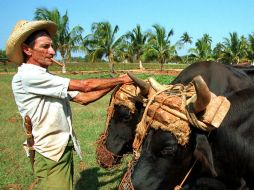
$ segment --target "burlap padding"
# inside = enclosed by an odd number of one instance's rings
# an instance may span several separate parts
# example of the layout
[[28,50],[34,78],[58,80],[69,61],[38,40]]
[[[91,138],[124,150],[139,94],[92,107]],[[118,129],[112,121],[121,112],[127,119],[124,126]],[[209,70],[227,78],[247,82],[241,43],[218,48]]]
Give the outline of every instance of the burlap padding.
[[110,168],[117,164],[119,160],[122,156],[119,156],[114,154],[107,149],[105,144],[107,136],[108,136],[108,130],[109,124],[114,114],[115,109],[115,105],[121,105],[125,106],[130,109],[130,112],[133,113],[135,112],[135,103],[139,97],[137,95],[138,91],[136,86],[133,84],[123,84],[125,85],[118,86],[114,91],[112,94],[111,99],[109,106],[107,110],[107,116],[105,129],[103,135],[102,133],[97,141],[96,154],[96,158],[99,165],[104,168]]
[[[142,118],[141,122],[137,126],[135,137],[133,144],[133,150],[137,153],[147,132],[150,127],[157,129],[161,128],[160,129],[172,132],[175,136],[180,144],[184,145],[188,142],[189,136],[190,131],[187,116],[186,118],[185,112],[186,98],[188,98],[195,94],[195,89],[191,82],[189,85],[185,86],[178,84],[173,86],[169,86],[166,88],[158,92],[150,99]],[[169,127],[169,122],[172,123]],[[179,117],[180,114],[183,118]],[[174,122],[170,121],[173,120]]]
[[[221,96],[217,96],[211,93],[211,100],[206,109],[201,117],[197,118],[196,116],[192,118],[191,122],[189,115],[188,110],[186,110],[186,106],[191,100],[195,98],[195,90],[191,83],[187,86],[178,85],[172,88],[167,89],[155,95],[148,105],[141,121],[137,126],[135,138],[133,144],[134,152],[138,152],[138,150],[146,134],[149,127],[162,130],[171,132],[176,138],[179,144],[183,146],[187,144],[189,140],[189,136],[191,132],[190,123],[199,128],[206,131],[210,131],[216,128],[218,128],[226,115],[230,107],[230,102],[226,98]],[[194,118],[195,122],[193,123],[193,119]],[[192,113],[192,116],[196,114]]]
[[134,113],[136,108],[135,109],[135,104],[136,100],[133,97],[137,95],[137,87],[132,84],[123,84],[115,94],[114,96],[115,100],[115,105],[121,105],[125,106],[130,109],[131,113]]
[[[162,130],[171,132],[176,138],[179,144],[184,145],[189,141],[189,135],[191,130],[190,129],[188,120],[183,120],[180,116],[179,118],[179,114],[185,115],[185,113],[186,99],[181,96],[177,95],[168,95],[164,93],[158,95],[154,98],[154,102],[148,107],[146,120],[146,124],[155,129],[160,129]],[[190,90],[188,91],[193,92],[189,94],[191,95],[195,94],[194,93],[193,88],[195,88],[193,87],[188,89]]]
[[[168,112],[160,107],[161,108],[158,108],[159,104],[157,103],[152,104],[154,105],[150,105],[147,114],[146,121],[148,125],[149,123],[151,127],[155,129],[159,129],[173,133],[173,134],[176,138],[178,142],[178,144],[184,145],[189,141],[189,137],[190,131],[189,122],[180,118],[173,114]],[[153,113],[156,112],[155,114]]]

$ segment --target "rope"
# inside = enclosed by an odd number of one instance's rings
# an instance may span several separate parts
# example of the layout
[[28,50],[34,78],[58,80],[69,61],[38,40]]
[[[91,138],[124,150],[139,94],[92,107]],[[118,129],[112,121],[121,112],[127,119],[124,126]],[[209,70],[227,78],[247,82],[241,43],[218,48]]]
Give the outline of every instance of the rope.
[[182,186],[190,174],[195,165],[197,161],[196,159],[195,161],[185,176],[180,184],[180,185],[175,186],[174,190],[179,190],[183,187]]
[[[183,101],[184,105],[188,104],[187,103],[186,97],[189,96],[188,97],[192,96],[194,92],[193,87],[193,85],[185,86],[181,84],[177,84],[173,86],[169,86],[157,92],[149,99],[145,109],[141,120],[137,126],[135,138],[133,144],[134,153],[136,158],[139,158],[139,150],[145,136],[149,128],[153,121],[153,118],[156,112],[157,111],[154,112],[149,124],[146,124],[147,114],[149,107],[154,101],[155,97],[162,93],[163,92],[168,95],[171,96],[181,96]],[[163,105],[163,102],[167,99],[164,99],[159,105],[156,110],[160,108],[184,120],[189,122],[195,126],[196,126],[202,129],[206,129],[207,131],[208,126],[204,123],[198,120],[194,113],[193,114],[189,113],[190,108],[189,106],[185,106],[186,112],[186,115],[177,110],[171,109],[166,106]],[[169,91],[170,92],[165,92],[165,91]]]
[[[111,97],[112,97],[107,111],[108,112],[106,120],[106,126],[104,132],[97,141],[97,146],[96,150],[97,160],[98,164],[103,167],[110,168],[116,164],[116,160],[122,157],[113,153],[108,150],[107,149],[105,145],[106,139],[108,135],[109,128],[109,124],[112,118],[115,111],[115,105],[123,105],[127,107],[131,110],[131,112],[136,110],[133,109],[136,101],[139,101],[143,103],[145,99],[141,97],[136,95],[137,93],[137,87],[133,86],[129,89],[124,85],[118,85],[114,90]],[[125,96],[130,97],[130,100],[128,97],[126,100],[126,97],[122,99],[122,95]],[[127,89],[124,88],[126,87]]]
[[193,104],[191,103],[187,105],[186,106],[186,115],[188,119],[189,122],[194,126],[204,131],[208,132],[213,130],[214,128],[215,127],[206,124],[198,120],[197,116],[196,115],[193,110]]
[[150,98],[145,109],[141,120],[137,127],[137,132],[135,136],[135,138],[133,143],[133,147],[135,156],[133,157],[137,158],[139,157],[138,154],[139,150],[144,138],[145,134],[149,128],[150,125],[146,125],[145,122],[145,121],[147,114],[148,109],[151,104],[154,100],[155,97],[161,93],[168,90],[172,89],[172,86],[170,86],[157,92]]
[[114,112],[115,97],[114,97],[116,93],[120,88],[122,86],[117,86],[114,90],[112,94],[112,96],[110,104],[108,108],[108,109],[107,113],[108,111],[106,122],[106,126],[104,134],[107,135],[108,133],[108,128],[110,120]]
[[121,87],[120,89],[124,92],[129,95],[135,100],[143,103],[144,100],[140,97],[135,94],[133,94],[129,91]]

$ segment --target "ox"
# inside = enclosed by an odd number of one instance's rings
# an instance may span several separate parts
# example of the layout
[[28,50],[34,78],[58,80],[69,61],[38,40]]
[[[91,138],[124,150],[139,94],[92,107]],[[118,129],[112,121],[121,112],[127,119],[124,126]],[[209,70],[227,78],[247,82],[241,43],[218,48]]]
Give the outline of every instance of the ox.
[[[196,181],[199,176],[213,176],[207,180],[218,182],[219,186],[211,189],[228,189],[232,190],[241,188],[243,180],[251,190],[254,190],[254,128],[252,124],[254,123],[254,85],[238,91],[231,92],[227,95],[227,99],[231,102],[231,106],[226,116],[218,129],[213,130],[209,133],[192,126],[190,127],[191,131],[188,143],[184,146],[180,144],[178,139],[172,132],[151,128],[148,133],[142,145],[141,155],[132,168],[131,179],[134,189],[140,190],[143,189],[155,190],[172,189],[181,183],[191,166],[196,162],[188,182]],[[207,189],[208,184],[203,188]]]
[[[196,62],[191,65],[182,71],[175,79],[171,84],[181,83],[185,85],[191,81],[195,75],[201,75],[207,84],[211,91],[217,95],[222,95],[231,92],[239,90],[252,85],[253,81],[254,72],[253,67],[235,67],[228,65],[221,64],[216,62]],[[121,156],[132,151],[132,145],[134,138],[136,126],[142,116],[144,108],[141,102],[135,101],[136,108],[134,113],[130,112],[129,108],[122,106],[116,106],[114,113],[110,121],[107,133],[107,137],[105,140],[105,145],[107,150],[117,156]],[[113,164],[117,162],[112,161]],[[103,161],[100,161],[101,164]]]

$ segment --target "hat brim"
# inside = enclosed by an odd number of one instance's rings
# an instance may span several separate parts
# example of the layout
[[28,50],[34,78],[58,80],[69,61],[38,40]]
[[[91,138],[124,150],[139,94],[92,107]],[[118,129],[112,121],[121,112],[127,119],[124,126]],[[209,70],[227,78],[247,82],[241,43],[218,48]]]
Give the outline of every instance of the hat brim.
[[14,63],[19,64],[23,63],[24,59],[23,53],[21,48],[21,44],[34,32],[40,30],[44,30],[48,31],[51,37],[55,37],[53,36],[55,35],[57,30],[57,26],[54,22],[50,21],[42,20],[44,21],[33,21],[24,23],[24,24],[17,29],[14,29],[9,38],[6,45],[6,53],[7,57],[10,61]]

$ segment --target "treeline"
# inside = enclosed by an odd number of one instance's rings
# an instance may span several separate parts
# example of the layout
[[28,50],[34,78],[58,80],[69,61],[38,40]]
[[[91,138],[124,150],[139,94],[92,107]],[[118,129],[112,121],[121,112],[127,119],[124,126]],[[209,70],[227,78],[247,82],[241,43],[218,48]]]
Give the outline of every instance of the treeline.
[[[53,41],[54,48],[60,53],[63,62],[77,61],[92,62],[108,62],[111,71],[114,71],[114,63],[130,63],[134,62],[139,63],[141,68],[143,62],[159,62],[162,70],[165,63],[191,63],[195,61],[201,61],[214,60],[229,64],[250,63],[254,62],[254,33],[250,34],[247,36],[240,36],[235,32],[229,33],[229,37],[225,37],[223,41],[216,44],[214,48],[211,47],[212,39],[209,34],[205,34],[195,42],[192,41],[192,37],[185,31],[176,43],[172,43],[171,39],[174,34],[173,29],[166,31],[165,27],[156,24],[152,26],[152,30],[148,32],[143,32],[140,25],[137,26],[125,34],[119,37],[116,36],[119,30],[118,25],[113,26],[108,22],[99,22],[91,24],[91,33],[84,35],[84,29],[80,26],[76,26],[69,30],[69,17],[66,10],[65,15],[61,15],[58,9],[49,10],[45,8],[37,8],[34,13],[34,20],[46,19],[54,21],[58,26],[58,31]],[[193,44],[186,55],[182,56],[178,56],[178,51],[186,46],[186,44]],[[72,58],[74,51],[84,56],[77,58]],[[4,57],[5,50],[2,50],[0,56]]]

